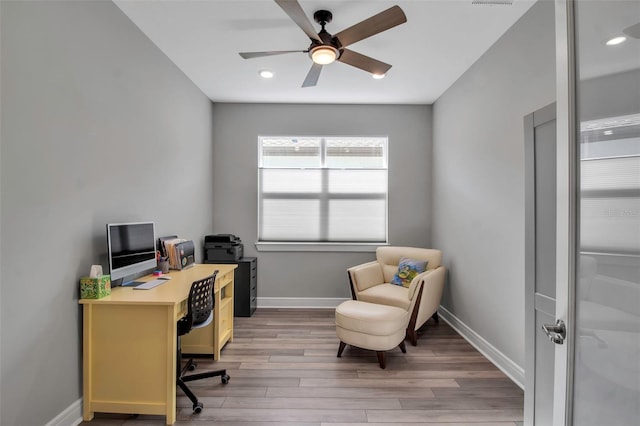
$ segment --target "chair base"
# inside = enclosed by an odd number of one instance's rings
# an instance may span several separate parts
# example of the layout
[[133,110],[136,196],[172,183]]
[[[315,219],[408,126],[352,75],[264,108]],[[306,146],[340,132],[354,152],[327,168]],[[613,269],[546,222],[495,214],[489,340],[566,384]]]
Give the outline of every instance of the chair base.
[[177,385],[185,394],[189,398],[193,405],[194,414],[198,414],[202,411],[203,405],[198,399],[196,395],[189,388],[186,383],[192,381],[208,378],[220,376],[222,384],[226,384],[229,382],[230,378],[225,369],[210,371],[187,375],[183,374],[188,370],[195,370],[196,365],[191,358],[181,370],[176,380]]
[[189,398],[193,405],[193,411],[195,415],[201,412],[203,408],[203,403],[199,401],[197,397],[186,384],[188,382],[208,378],[220,376],[222,384],[227,384],[231,377],[226,373],[226,369],[223,369],[187,375],[184,374],[188,371],[192,371],[196,369],[197,365],[192,358],[187,361],[185,365],[181,367],[182,356],[181,347],[181,336],[178,336],[177,343],[177,347],[176,384],[185,394]]

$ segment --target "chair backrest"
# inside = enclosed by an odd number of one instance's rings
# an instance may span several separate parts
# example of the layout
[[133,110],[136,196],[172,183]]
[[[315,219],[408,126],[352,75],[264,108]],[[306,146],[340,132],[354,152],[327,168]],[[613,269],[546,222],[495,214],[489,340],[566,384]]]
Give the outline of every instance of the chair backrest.
[[389,246],[381,246],[376,249],[376,258],[382,267],[384,279],[386,283],[390,282],[397,271],[400,262],[400,258],[405,257],[414,259],[427,261],[427,270],[438,268],[441,264],[442,254],[441,250],[409,247]]
[[188,298],[188,306],[187,315],[178,321],[178,334],[182,335],[187,333],[195,326],[206,321],[211,314],[214,307],[213,290],[216,277],[218,271],[216,270],[213,274],[205,278],[193,282],[191,286]]

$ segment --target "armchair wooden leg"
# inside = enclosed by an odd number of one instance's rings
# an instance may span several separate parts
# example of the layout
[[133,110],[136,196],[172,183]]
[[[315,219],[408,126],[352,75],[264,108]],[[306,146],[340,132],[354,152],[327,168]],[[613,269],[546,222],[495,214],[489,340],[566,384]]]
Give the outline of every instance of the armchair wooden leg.
[[417,331],[411,328],[407,328],[406,335],[410,342],[413,346],[417,346]]
[[337,357],[341,357],[342,354],[346,346],[346,344],[344,342],[340,341],[339,345],[338,354],[337,352]]
[[417,332],[415,329],[418,315],[418,311],[421,304],[421,299],[423,291],[424,285],[425,284],[421,283],[416,299],[412,313],[407,327],[406,336],[410,342],[413,346],[417,346]]
[[435,323],[439,323],[439,318],[437,310],[432,316],[433,319]]
[[400,342],[399,346],[402,352],[402,353],[406,353],[406,348],[404,340]]
[[381,370],[386,368],[385,357],[385,352],[383,351],[377,351],[377,356]]

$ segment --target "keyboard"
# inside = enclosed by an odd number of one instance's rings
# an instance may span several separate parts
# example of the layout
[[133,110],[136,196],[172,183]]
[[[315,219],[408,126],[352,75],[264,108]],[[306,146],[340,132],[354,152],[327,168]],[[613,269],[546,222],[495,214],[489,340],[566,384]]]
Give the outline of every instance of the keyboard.
[[163,284],[168,281],[166,280],[160,279],[156,279],[141,284],[134,287],[132,288],[135,289],[142,290],[146,290],[151,289],[159,285]]

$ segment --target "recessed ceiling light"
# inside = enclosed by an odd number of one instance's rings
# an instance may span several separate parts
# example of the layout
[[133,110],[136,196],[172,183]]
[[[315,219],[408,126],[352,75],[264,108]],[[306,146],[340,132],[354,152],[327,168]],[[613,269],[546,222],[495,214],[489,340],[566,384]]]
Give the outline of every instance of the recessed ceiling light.
[[386,74],[374,74],[371,76],[375,79],[382,79],[384,78]]
[[612,46],[620,44],[626,41],[626,37],[622,36],[619,36],[612,38],[606,42],[607,47],[608,46]]
[[260,70],[259,73],[260,77],[264,78],[265,79],[269,79],[273,78],[275,74],[274,73],[273,71],[266,69],[262,69],[264,70]]
[[606,130],[602,133],[605,135],[612,135],[613,133],[613,131],[611,130]]

